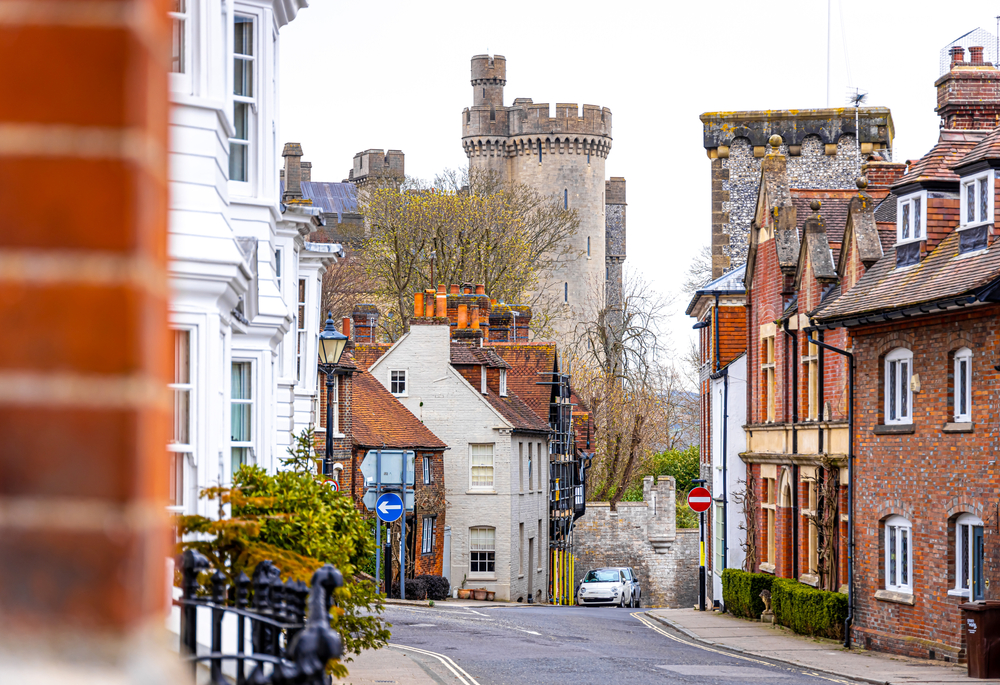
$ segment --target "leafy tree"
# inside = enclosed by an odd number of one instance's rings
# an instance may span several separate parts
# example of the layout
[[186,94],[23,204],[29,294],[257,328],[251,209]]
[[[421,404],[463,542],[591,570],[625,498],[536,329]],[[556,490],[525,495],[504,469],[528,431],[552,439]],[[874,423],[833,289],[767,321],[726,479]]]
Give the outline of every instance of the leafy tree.
[[645,476],[674,476],[676,487],[676,528],[694,528],[698,526],[698,515],[687,505],[686,494],[694,485],[693,480],[700,477],[700,467],[699,448],[694,445],[682,450],[673,449],[664,451],[654,455],[649,465],[639,472],[622,497],[622,501],[642,501],[643,497],[642,481]]
[[[333,491],[317,479],[312,461],[311,434],[298,437],[285,464],[291,469],[270,475],[257,466],[243,466],[234,476],[234,486],[206,488],[201,494],[202,499],[218,499],[221,513],[228,504],[231,513],[215,519],[196,515],[179,517],[178,530],[188,539],[179,544],[180,551],[194,549],[204,554],[232,585],[242,571],[250,576],[259,561],[270,560],[282,571],[283,576],[308,583],[313,573],[325,563],[331,563],[341,571],[348,582],[336,594],[335,627],[343,638],[345,654],[360,654],[363,649],[378,649],[386,644],[390,636],[388,625],[378,615],[382,610],[378,588],[369,580],[356,576],[359,566],[374,554],[374,544],[369,526],[349,496]],[[341,678],[348,674],[343,663],[335,662],[330,671]]]

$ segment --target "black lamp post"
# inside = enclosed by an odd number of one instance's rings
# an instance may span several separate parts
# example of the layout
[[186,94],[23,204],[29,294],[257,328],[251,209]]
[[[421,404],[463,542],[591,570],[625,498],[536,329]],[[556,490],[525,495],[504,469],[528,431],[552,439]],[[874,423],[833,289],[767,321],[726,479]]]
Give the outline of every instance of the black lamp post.
[[339,361],[346,346],[348,339],[343,333],[337,331],[332,316],[329,312],[324,329],[319,336],[319,355],[320,365],[326,377],[327,405],[325,457],[323,467],[323,475],[332,475],[333,408],[334,370]]

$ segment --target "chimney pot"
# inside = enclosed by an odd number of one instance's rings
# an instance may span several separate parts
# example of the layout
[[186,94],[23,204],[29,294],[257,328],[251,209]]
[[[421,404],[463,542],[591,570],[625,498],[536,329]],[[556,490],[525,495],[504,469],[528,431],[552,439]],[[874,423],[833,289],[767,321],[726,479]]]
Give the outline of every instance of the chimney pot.
[[444,286],[440,285],[440,290],[436,296],[436,317],[447,317],[447,295],[443,292]]
[[466,304],[460,303],[458,306],[458,316],[457,329],[464,329],[467,327],[468,315],[468,308]]
[[964,62],[964,48],[960,46],[952,46],[949,51],[951,56],[951,65],[958,63]]
[[351,318],[346,316],[342,320],[342,331],[345,336],[349,339],[351,338]]
[[471,328],[476,329],[480,329],[479,313],[479,309],[478,305],[474,305],[469,308],[469,315],[471,323]]
[[444,294],[446,293],[446,285],[444,284],[438,284],[437,289],[437,293]]
[[480,295],[484,295],[485,293],[485,286],[482,284],[477,284],[475,287],[475,294]]
[[981,46],[969,47],[970,57],[970,63],[973,65],[983,65],[983,54],[984,48]]
[[459,293],[459,286],[456,284],[451,284],[450,287],[450,294],[454,295],[458,295]]
[[414,317],[421,318],[424,309],[423,304],[423,293],[419,292],[414,293]]

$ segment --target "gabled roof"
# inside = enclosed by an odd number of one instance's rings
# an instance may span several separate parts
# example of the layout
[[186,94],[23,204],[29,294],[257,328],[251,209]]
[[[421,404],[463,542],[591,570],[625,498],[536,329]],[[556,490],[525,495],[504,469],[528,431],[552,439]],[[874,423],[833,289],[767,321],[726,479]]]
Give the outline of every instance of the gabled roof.
[[510,368],[509,364],[502,359],[492,347],[479,347],[452,341],[451,346],[450,360],[453,365],[485,365],[490,368]]
[[852,239],[856,246],[860,260],[866,269],[883,257],[884,253],[881,234],[878,228],[876,220],[876,200],[862,190],[855,194],[850,204],[844,231],[844,238],[840,247],[837,268],[838,275],[842,275],[847,267],[846,258]]
[[747,270],[745,276],[745,285],[750,288],[754,275],[754,270],[761,231],[767,226],[772,232],[779,265],[783,271],[789,272],[795,270],[800,248],[796,219],[797,211],[792,202],[788,183],[786,158],[778,152],[765,156],[761,166],[761,177],[747,258]]
[[968,303],[967,298],[981,296],[980,290],[992,285],[1000,279],[1000,245],[996,244],[982,252],[959,255],[960,233],[952,232],[922,261],[913,266],[896,268],[895,248],[891,248],[849,291],[834,299],[830,298],[810,315],[823,325],[841,325],[847,322],[914,308],[951,299]]
[[891,193],[880,202],[875,209],[874,215],[877,222],[887,222],[896,223],[897,219],[896,213],[897,211],[897,203],[898,195]]
[[686,315],[691,316],[701,297],[727,293],[734,294],[745,293],[744,278],[747,265],[743,264],[738,267],[726,273],[707,283],[695,292],[686,310]]
[[359,366],[363,368],[368,369],[392,347],[392,343],[356,343],[353,349],[353,356]]
[[952,169],[987,135],[983,130],[952,130],[944,129],[940,131],[938,143],[920,159],[910,165],[906,173],[892,186],[893,190],[915,183],[942,182],[957,182],[960,178]]
[[960,174],[962,169],[978,162],[993,160],[1000,160],[1000,125],[988,133],[972,150],[952,167]]
[[355,446],[368,448],[419,449],[443,450],[448,446],[435,435],[367,371],[360,370],[352,375],[353,384],[351,414],[352,422],[352,441]]
[[510,367],[507,376],[507,387],[530,407],[540,419],[547,422],[554,389],[553,385],[539,385],[539,383],[550,383],[555,379],[550,373],[557,370],[557,349],[555,342],[519,342],[517,343],[496,343],[489,345]]
[[513,425],[515,430],[530,432],[546,433],[550,432],[550,427],[547,421],[541,418],[520,398],[510,391],[504,398],[489,390],[488,392],[484,397],[489,403],[496,410],[509,422]]
[[839,277],[834,265],[832,253],[825,229],[825,219],[818,213],[813,213],[804,223],[804,231],[799,256],[797,262],[795,285],[796,291],[801,287],[806,263],[810,265],[813,277],[822,282],[834,281]]

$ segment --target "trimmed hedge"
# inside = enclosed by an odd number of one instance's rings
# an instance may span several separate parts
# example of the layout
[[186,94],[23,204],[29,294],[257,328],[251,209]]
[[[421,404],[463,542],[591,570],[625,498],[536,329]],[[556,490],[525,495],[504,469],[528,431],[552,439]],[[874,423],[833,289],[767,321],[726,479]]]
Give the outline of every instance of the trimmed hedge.
[[771,590],[773,576],[769,574],[751,573],[729,568],[723,570],[722,576],[723,594],[723,602],[728,612],[736,616],[755,620],[759,618],[765,607],[759,593],[766,589]]
[[426,598],[431,600],[440,601],[447,599],[450,595],[450,583],[446,577],[426,574],[417,576],[413,580],[424,580],[426,589]]
[[845,594],[817,589],[791,579],[775,578],[771,586],[772,598],[772,608],[777,623],[790,628],[796,633],[821,636],[836,639],[843,639],[843,626],[848,610],[848,600]]

